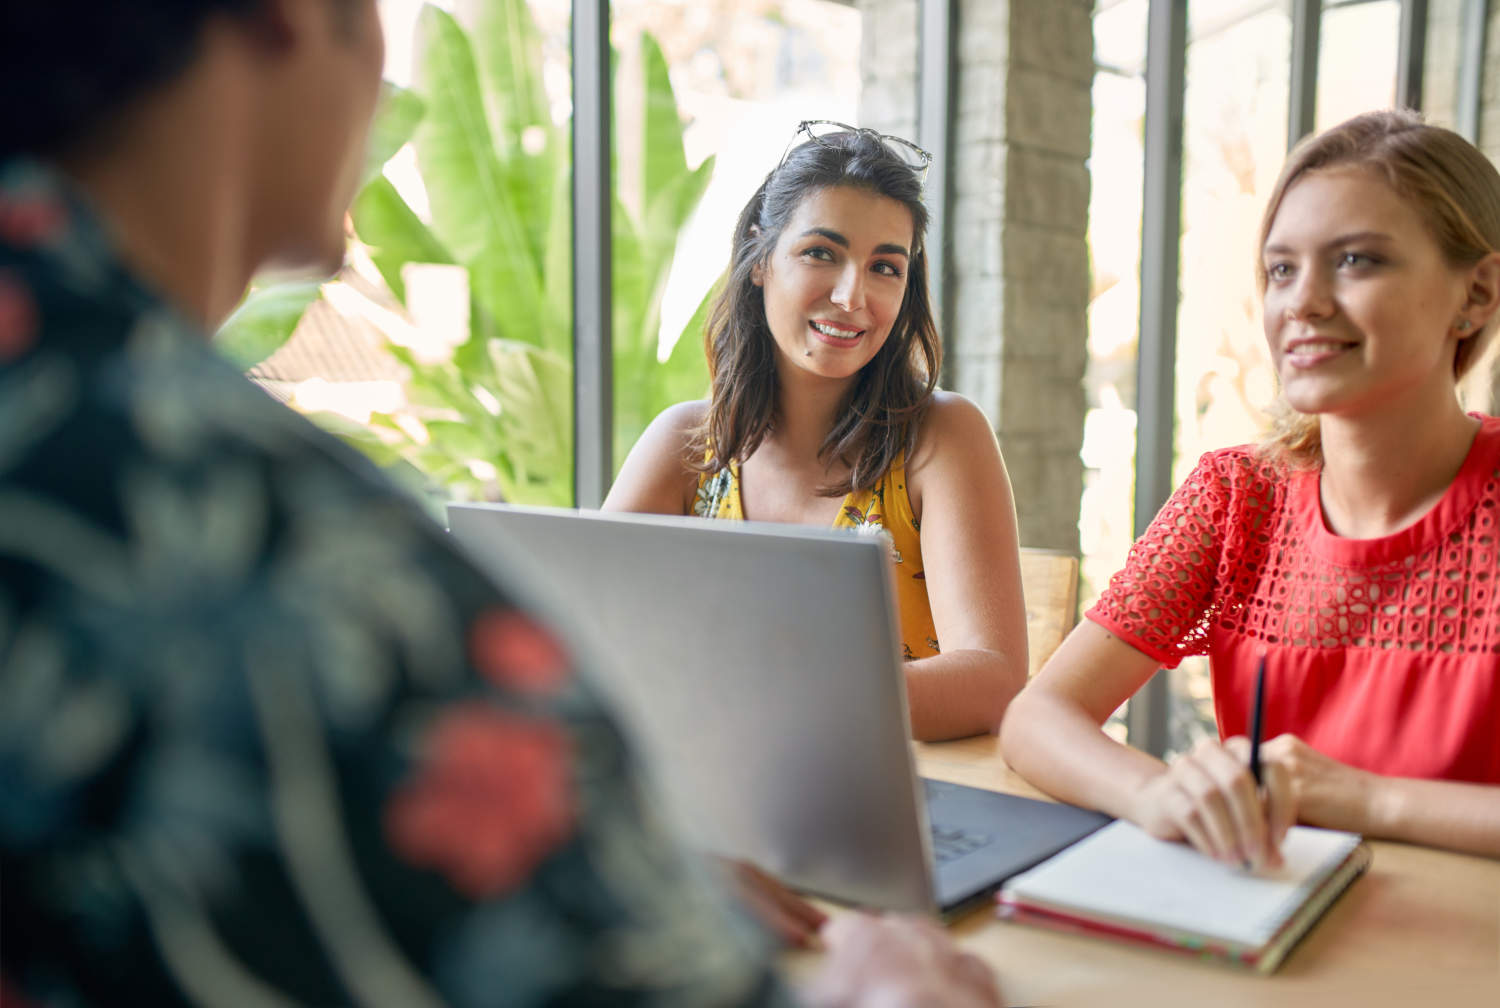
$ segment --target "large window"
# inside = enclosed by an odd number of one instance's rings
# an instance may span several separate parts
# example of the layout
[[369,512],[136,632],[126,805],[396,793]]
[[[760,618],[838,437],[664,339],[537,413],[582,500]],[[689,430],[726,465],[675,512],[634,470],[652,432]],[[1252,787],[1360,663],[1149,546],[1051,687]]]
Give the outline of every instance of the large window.
[[[1124,560],[1132,537],[1131,495],[1137,417],[1134,383],[1141,285],[1169,285],[1177,294],[1172,445],[1174,483],[1184,478],[1203,452],[1259,437],[1277,389],[1265,350],[1253,267],[1260,216],[1286,152],[1292,33],[1289,5],[1255,0],[1192,0],[1187,5],[1186,75],[1183,96],[1180,267],[1173,280],[1139,274],[1148,0],[1105,0],[1097,5],[1094,19],[1096,64],[1090,241],[1095,281],[1090,316],[1089,416],[1082,450],[1088,477],[1081,512],[1085,605],[1090,604]],[[1320,129],[1364,110],[1391,105],[1395,97],[1400,6],[1395,0],[1324,3],[1319,48],[1316,121]],[[1167,747],[1178,752],[1215,727],[1206,661],[1187,660],[1169,676]]]
[[[498,158],[521,167],[503,177],[522,221],[507,223],[485,185],[468,185],[420,141],[396,150],[381,174],[415,221],[436,231],[443,204],[478,207],[471,227],[426,244],[393,203],[356,206],[351,268],[303,323],[316,340],[262,364],[260,378],[300,408],[320,412],[387,462],[403,459],[439,494],[563,503],[572,499],[572,373],[568,178],[572,61],[569,0],[475,0],[439,2],[475,40],[482,118],[455,114],[452,93],[426,94],[433,63],[423,60],[434,17],[420,0],[384,0],[390,81],[424,96],[428,127],[448,116],[487,126]],[[1140,274],[1149,0],[1098,0],[1094,7],[1095,74],[1091,169],[1088,413],[1082,451],[1086,472],[1080,522],[1086,607],[1123,562],[1132,538],[1141,290],[1163,290],[1177,307],[1170,439],[1173,475],[1180,480],[1203,451],[1256,438],[1276,387],[1264,353],[1252,266],[1260,211],[1285,153],[1296,5],[1282,0],[1190,0],[1183,88],[1180,267],[1173,278]],[[859,106],[861,17],[855,4],[830,0],[615,0],[609,7],[616,76],[612,157],[618,202],[612,271],[615,363],[613,465],[656,409],[705,390],[700,340],[704,296],[724,266],[734,217],[760,179],[782,157],[800,118],[855,120]],[[1399,0],[1325,0],[1317,50],[1316,125],[1394,101],[1401,55]],[[1469,31],[1459,23],[1481,7],[1466,0],[1432,0],[1425,76],[1441,122],[1463,118]],[[1170,747],[1182,747],[1213,724],[1205,669],[1190,661],[1171,677]],[[524,46],[501,46],[474,17],[486,11],[529,24]],[[663,170],[676,170],[690,196],[663,210]],[[518,115],[533,118],[507,139],[504,124]],[[497,77],[496,58],[526,64]]]
[[[374,173],[353,207],[349,268],[320,291],[293,339],[250,372],[275,393],[339,430],[440,498],[484,497],[545,504],[572,504],[575,448],[598,449],[598,434],[586,428],[574,444],[574,377],[590,362],[574,360],[572,185],[573,47],[570,0],[381,0],[387,39],[386,79],[396,89],[376,121]],[[819,0],[619,0],[611,4],[613,237],[608,262],[611,291],[580,289],[585,305],[608,305],[613,347],[612,441],[603,455],[614,471],[651,417],[672,402],[704,395],[708,384],[700,341],[708,293],[725,266],[735,216],[768,170],[778,162],[803,118],[853,120],[858,103],[860,14],[850,5]],[[580,143],[579,170],[591,153]]]
[[[860,15],[852,6],[827,0],[613,0],[612,33],[620,58],[619,74],[629,75],[640,61],[639,39],[648,32],[664,51],[685,128],[683,138],[688,163],[695,166],[713,157],[712,177],[681,235],[664,299],[662,344],[675,340],[726,263],[730,236],[737,214],[767,172],[779,162],[801,120],[815,117],[854,122],[859,94]],[[616,110],[620,128],[615,139],[625,164],[633,159],[623,156],[641,136],[628,125],[639,120],[641,109],[624,104]],[[640,180],[622,173],[620,184],[628,204],[637,194]]]

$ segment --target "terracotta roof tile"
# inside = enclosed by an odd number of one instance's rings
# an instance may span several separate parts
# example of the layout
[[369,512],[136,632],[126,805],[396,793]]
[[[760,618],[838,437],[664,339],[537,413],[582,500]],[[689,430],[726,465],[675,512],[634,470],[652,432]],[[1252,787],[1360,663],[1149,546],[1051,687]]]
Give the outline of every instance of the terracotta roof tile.
[[249,370],[248,375],[269,388],[275,383],[296,383],[312,378],[321,378],[331,382],[400,381],[407,377],[403,366],[383,348],[384,337],[367,321],[342,315],[324,300],[310,304],[290,339],[272,355]]

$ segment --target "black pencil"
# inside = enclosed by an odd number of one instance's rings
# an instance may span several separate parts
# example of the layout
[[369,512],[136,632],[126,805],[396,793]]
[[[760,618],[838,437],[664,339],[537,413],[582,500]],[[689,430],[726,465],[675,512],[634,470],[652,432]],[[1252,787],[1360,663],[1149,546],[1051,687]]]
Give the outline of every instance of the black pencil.
[[1262,783],[1262,777],[1260,757],[1260,748],[1263,726],[1264,686],[1266,658],[1262,652],[1257,664],[1254,697],[1250,730],[1250,747],[1249,766],[1250,772],[1258,788]]

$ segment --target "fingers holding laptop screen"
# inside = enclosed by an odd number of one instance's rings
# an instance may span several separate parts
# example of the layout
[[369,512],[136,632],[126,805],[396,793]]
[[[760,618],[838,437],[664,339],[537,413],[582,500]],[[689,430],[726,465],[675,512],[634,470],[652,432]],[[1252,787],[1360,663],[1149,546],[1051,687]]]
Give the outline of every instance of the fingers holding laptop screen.
[[827,921],[827,915],[752,862],[738,859],[719,859],[739,900],[761,925],[785,945],[802,948],[814,945],[820,930]]

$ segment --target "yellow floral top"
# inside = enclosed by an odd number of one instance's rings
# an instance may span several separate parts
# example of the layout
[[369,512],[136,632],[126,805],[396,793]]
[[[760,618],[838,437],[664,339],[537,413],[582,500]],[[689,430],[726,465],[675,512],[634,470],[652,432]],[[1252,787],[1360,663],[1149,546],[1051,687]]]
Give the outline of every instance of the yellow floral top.
[[[939,650],[926,587],[920,545],[920,525],[914,515],[906,485],[904,453],[898,455],[891,469],[875,489],[847,494],[832,527],[886,531],[891,542],[904,659],[909,660],[937,655]],[[700,475],[692,512],[700,517],[745,520],[740,492],[738,463],[732,462],[729,467],[716,473]]]

